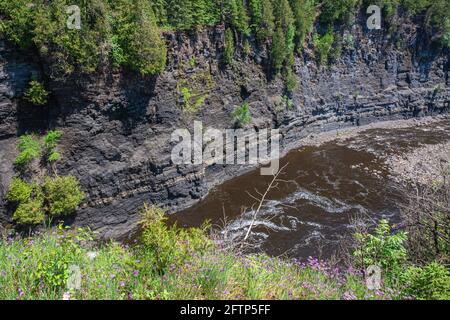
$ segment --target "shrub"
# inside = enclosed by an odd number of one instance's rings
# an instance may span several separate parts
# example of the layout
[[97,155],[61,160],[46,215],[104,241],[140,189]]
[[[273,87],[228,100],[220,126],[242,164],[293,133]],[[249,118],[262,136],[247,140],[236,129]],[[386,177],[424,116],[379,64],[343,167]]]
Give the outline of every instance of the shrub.
[[332,47],[333,41],[334,43],[334,38],[333,33],[330,32],[322,36],[317,35],[319,34],[315,34],[313,38],[313,43],[316,51],[318,55],[317,59],[320,65],[321,64],[325,64],[328,60],[328,56]]
[[236,126],[239,127],[243,127],[250,123],[252,118],[251,119],[251,114],[249,109],[249,105],[248,103],[244,103],[243,105],[235,109],[233,113],[232,114],[233,120]]
[[410,295],[416,298],[421,299],[444,300],[450,300],[450,273],[447,267],[436,262],[433,262],[423,268],[419,267],[410,267],[402,277],[406,286],[405,292]]
[[54,162],[60,159],[60,155],[55,149],[59,140],[62,136],[64,132],[57,130],[53,130],[48,132],[44,138],[44,145],[46,149],[47,157],[48,161],[50,162]]
[[230,64],[233,60],[235,52],[234,37],[233,33],[231,29],[227,29],[225,33],[225,46],[223,56],[223,63],[227,65],[228,64]]
[[298,83],[297,79],[295,75],[292,71],[289,71],[286,76],[286,90],[290,93],[294,92],[297,88],[298,87]]
[[[185,110],[192,113],[196,112],[204,102],[206,98],[207,97],[203,95],[199,96],[199,95],[194,96],[194,95],[189,88],[185,87],[184,87],[180,89],[181,93],[181,94],[183,102],[183,106],[184,110]],[[191,101],[195,96],[195,100],[193,104]]]
[[84,195],[76,178],[72,176],[66,176],[62,177],[58,177],[54,178],[46,177],[43,185],[43,189],[48,208],[48,212],[50,216],[68,215],[74,212],[83,200],[84,199]]
[[146,257],[147,263],[153,263],[155,267],[155,272],[162,274],[168,271],[170,266],[178,266],[184,263],[196,254],[200,254],[212,246],[212,242],[205,236],[206,225],[201,228],[185,229],[176,228],[176,226],[168,227],[166,223],[167,219],[163,210],[155,206],[144,206],[142,213],[142,218],[141,225],[143,230],[142,237],[142,254]]
[[43,206],[43,197],[41,188],[34,183],[30,184],[17,177],[12,180],[12,181],[5,199],[17,205],[17,207],[13,215],[13,219],[17,224],[24,225],[34,225],[42,223],[45,217],[45,212]]
[[18,224],[26,226],[32,225],[36,225],[44,222],[45,217],[45,213],[43,207],[43,201],[41,196],[36,198],[19,204],[13,215],[13,220]]
[[412,261],[418,263],[428,263],[437,260],[446,263],[450,263],[450,212],[448,209],[450,206],[450,173],[448,168],[443,167],[440,178],[431,186],[417,184],[414,187],[415,193],[406,192],[406,205],[402,206],[401,213],[405,223],[408,234],[408,252]]
[[33,80],[29,83],[29,87],[25,93],[25,99],[34,105],[38,106],[42,106],[46,104],[49,93],[46,91],[44,85],[38,81],[34,80]]
[[19,141],[18,148],[20,152],[16,159],[14,163],[19,166],[23,166],[29,163],[34,159],[40,158],[41,152],[41,147],[40,143],[38,139],[35,135],[24,135],[19,137]]
[[9,190],[6,196],[6,200],[10,202],[21,203],[23,203],[29,201],[32,195],[35,186],[26,182],[18,177],[14,177],[9,187]]
[[359,267],[365,269],[371,265],[376,265],[382,268],[386,275],[389,281],[393,281],[397,279],[407,259],[407,252],[405,247],[405,243],[407,239],[405,232],[399,232],[396,234],[391,234],[391,228],[387,220],[380,220],[374,231],[374,234],[364,233],[358,233],[355,235],[358,245],[357,249],[353,253],[354,256]]

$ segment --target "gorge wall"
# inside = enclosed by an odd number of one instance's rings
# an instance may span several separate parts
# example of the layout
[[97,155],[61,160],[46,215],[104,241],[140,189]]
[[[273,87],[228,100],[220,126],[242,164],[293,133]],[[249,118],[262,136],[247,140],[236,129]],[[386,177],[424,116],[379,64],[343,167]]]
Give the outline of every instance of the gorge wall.
[[[86,200],[73,218],[75,225],[88,225],[103,237],[120,237],[134,228],[139,218],[138,212],[144,203],[156,203],[171,213],[187,207],[206,195],[212,186],[248,169],[248,167],[214,165],[210,166],[177,166],[171,163],[170,155],[173,145],[170,141],[172,132],[179,128],[192,128],[194,120],[201,120],[205,126],[223,129],[232,127],[232,111],[247,100],[252,116],[251,128],[279,128],[282,134],[282,149],[286,151],[296,146],[300,139],[313,133],[384,120],[448,113],[450,97],[448,52],[430,45],[413,23],[405,21],[398,33],[400,41],[394,41],[386,32],[364,30],[364,21],[352,27],[353,44],[343,48],[341,56],[328,66],[318,66],[314,59],[310,45],[301,56],[296,58],[295,69],[299,84],[292,97],[293,107],[287,107],[283,101],[284,82],[278,78],[268,79],[265,70],[268,53],[251,47],[249,55],[239,54],[232,66],[222,67],[220,62],[225,33],[221,27],[207,29],[191,35],[180,33],[166,35],[168,43],[168,64],[164,73],[157,77],[141,77],[134,73],[107,70],[94,76],[73,75],[65,79],[53,80],[49,66],[31,53],[24,53],[4,42],[0,42],[0,225],[7,226],[12,220],[4,197],[14,173],[13,162],[17,154],[17,136],[27,132],[40,132],[56,128],[65,132],[59,147],[63,159],[57,166],[57,173],[74,175],[79,179],[86,194]],[[32,75],[45,79],[51,92],[51,101],[47,107],[30,106],[24,101],[23,94]],[[180,87],[188,87],[206,100],[195,112],[185,112]]]

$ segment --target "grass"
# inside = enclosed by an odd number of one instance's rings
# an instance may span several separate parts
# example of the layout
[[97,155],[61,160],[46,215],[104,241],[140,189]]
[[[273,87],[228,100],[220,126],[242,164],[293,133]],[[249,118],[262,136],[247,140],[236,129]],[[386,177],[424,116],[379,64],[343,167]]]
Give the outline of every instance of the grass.
[[[222,248],[207,236],[204,229],[179,229],[175,227],[168,228],[159,208],[145,208],[144,231],[140,242],[132,247],[112,242],[97,246],[90,233],[82,229],[72,230],[63,227],[30,237],[9,236],[0,241],[0,256],[6,257],[0,260],[0,299],[60,299],[64,296],[79,299],[378,299],[395,298],[398,293],[388,289],[381,291],[367,290],[361,273],[351,270],[340,270],[313,258],[303,263],[271,257],[263,254],[245,255]],[[75,264],[81,272],[81,287],[75,290],[67,288],[66,284],[70,276],[69,271]]]

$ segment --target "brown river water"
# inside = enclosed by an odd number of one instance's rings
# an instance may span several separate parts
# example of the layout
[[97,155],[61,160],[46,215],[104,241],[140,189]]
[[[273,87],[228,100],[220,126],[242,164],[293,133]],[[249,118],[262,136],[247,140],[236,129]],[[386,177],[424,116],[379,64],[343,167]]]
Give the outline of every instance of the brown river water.
[[[353,137],[327,142],[319,146],[307,146],[290,152],[281,159],[281,166],[288,164],[280,178],[288,182],[278,183],[278,189],[271,191],[255,222],[252,234],[254,242],[258,244],[256,248],[274,256],[282,255],[303,259],[311,256],[327,258],[336,252],[344,236],[352,234],[351,221],[353,217],[362,215],[376,220],[386,218],[395,223],[400,221],[399,205],[404,200],[403,193],[383,160],[390,155],[401,154],[425,145],[442,143],[450,139],[450,119],[417,127],[380,129],[368,129]],[[251,210],[244,214],[245,208],[249,209],[256,201],[246,193],[257,195],[255,191],[264,192],[272,177],[260,176],[260,170],[256,170],[228,181],[213,189],[205,199],[188,209],[170,216],[169,222],[185,227],[199,226],[206,220],[210,220],[213,225],[223,226],[224,216],[228,222],[225,230],[232,237],[242,236],[247,230],[253,217]]]

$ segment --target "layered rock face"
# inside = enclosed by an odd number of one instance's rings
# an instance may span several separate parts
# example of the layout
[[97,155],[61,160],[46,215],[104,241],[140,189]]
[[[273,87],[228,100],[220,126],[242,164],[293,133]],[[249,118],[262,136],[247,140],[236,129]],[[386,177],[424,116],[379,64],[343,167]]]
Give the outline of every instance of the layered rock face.
[[[13,163],[16,153],[17,136],[26,132],[37,132],[55,128],[65,132],[59,147],[63,159],[57,166],[58,174],[72,174],[79,179],[86,194],[86,201],[73,218],[75,225],[88,225],[103,237],[120,237],[134,228],[139,218],[138,211],[145,202],[158,204],[170,213],[186,208],[205,196],[214,185],[246,170],[249,166],[196,165],[179,167],[171,162],[171,133],[178,128],[192,129],[194,120],[202,121],[204,126],[222,129],[233,128],[232,111],[245,102],[249,102],[252,119],[249,128],[280,128],[283,152],[294,148],[300,139],[312,133],[365,124],[376,121],[448,113],[450,96],[448,52],[426,45],[413,24],[402,26],[401,41],[397,44],[381,31],[364,31],[361,24],[353,26],[351,43],[344,47],[341,56],[328,66],[317,66],[310,48],[300,57],[296,58],[295,71],[299,84],[292,97],[293,106],[286,106],[284,81],[276,77],[267,79],[267,52],[251,48],[249,56],[237,52],[236,60],[231,66],[223,67],[220,63],[225,32],[219,27],[205,30],[194,35],[178,34],[166,35],[168,43],[168,64],[164,73],[157,77],[141,77],[133,73],[106,71],[90,76],[73,75],[65,79],[51,80],[49,68],[29,54],[18,53],[11,45],[0,43],[0,222],[4,226],[11,222],[11,216],[3,199],[14,172]],[[23,94],[32,75],[45,78],[52,94],[50,104],[45,107],[30,106],[23,99]],[[196,111],[187,111],[182,91],[186,87],[194,96],[190,103],[205,99]]]

